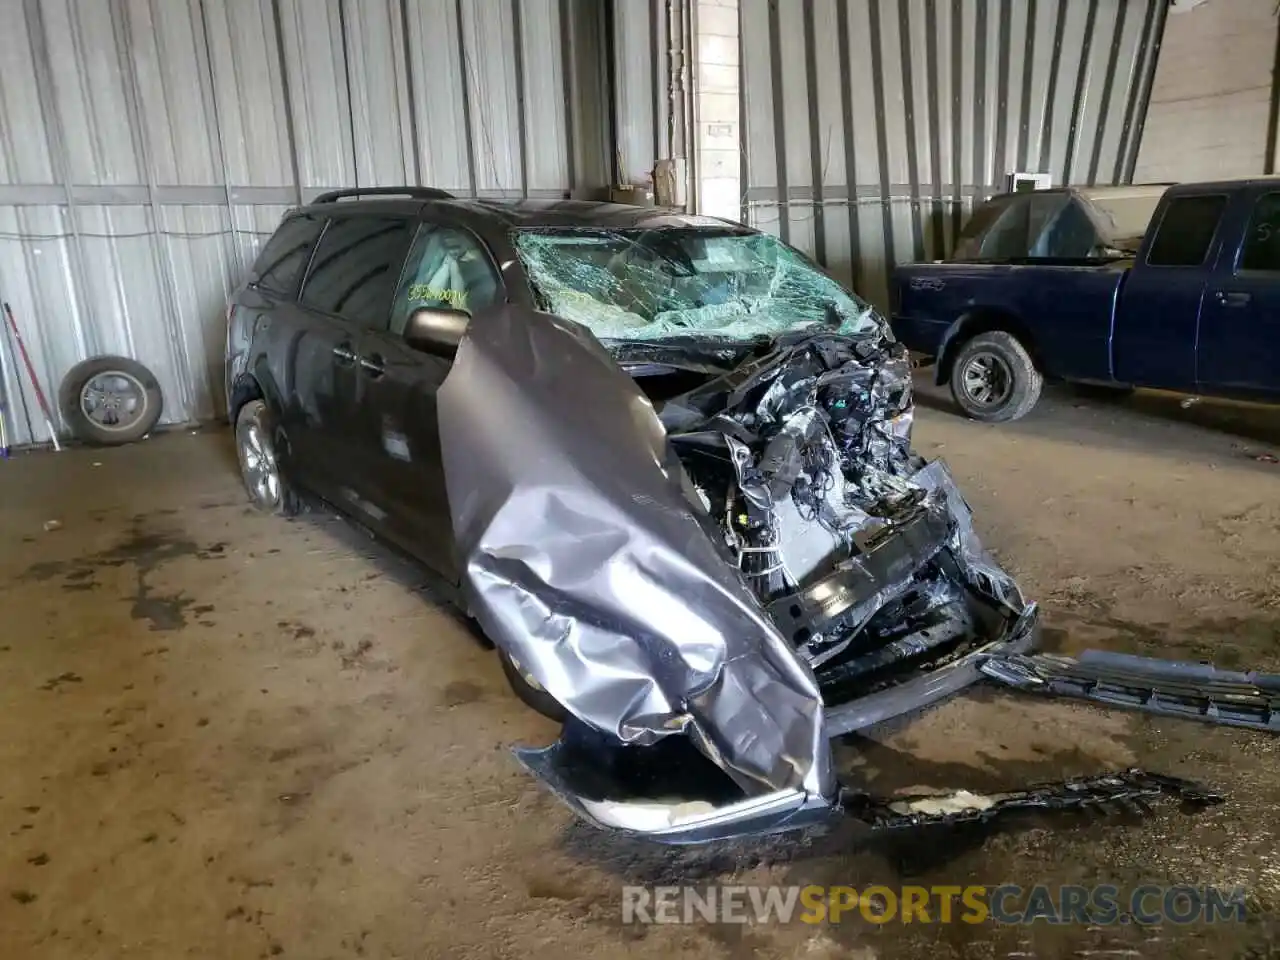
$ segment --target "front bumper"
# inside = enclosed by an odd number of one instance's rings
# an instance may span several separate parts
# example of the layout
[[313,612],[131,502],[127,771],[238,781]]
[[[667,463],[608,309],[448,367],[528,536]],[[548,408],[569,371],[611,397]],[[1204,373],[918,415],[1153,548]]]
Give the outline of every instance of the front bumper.
[[[670,844],[690,844],[750,835],[761,835],[808,826],[840,816],[840,788],[830,797],[790,789],[718,803],[702,800],[629,800],[587,796],[575,785],[580,779],[576,766],[583,761],[562,740],[544,749],[516,749],[516,758],[580,816],[601,829]],[[913,712],[954,695],[985,677],[980,667],[991,658],[1026,652],[1034,643],[1038,621],[1037,608],[1032,603],[1001,636],[945,666],[895,686],[827,710],[825,729],[829,739]]]
[[1033,648],[1038,626],[1038,608],[1031,603],[1004,635],[942,667],[911,680],[827,710],[825,727],[829,738],[860,730],[923,708],[955,695],[985,677],[982,667],[991,658],[1023,653]]
[[543,749],[517,748],[515,753],[520,762],[546,785],[581,818],[604,830],[669,844],[694,844],[749,835],[761,835],[816,824],[833,816],[832,799],[809,794],[802,790],[782,790],[718,805],[702,800],[684,800],[671,802],[594,799],[581,795],[574,786],[575,774],[571,753],[562,740]]
[[1008,650],[988,657],[979,668],[989,679],[1024,692],[1089,700],[1102,704],[1157,714],[1276,733],[1280,731],[1280,675],[1223,670],[1206,663],[1161,660],[1100,650],[1085,650],[1078,659],[1050,654],[1019,656]]

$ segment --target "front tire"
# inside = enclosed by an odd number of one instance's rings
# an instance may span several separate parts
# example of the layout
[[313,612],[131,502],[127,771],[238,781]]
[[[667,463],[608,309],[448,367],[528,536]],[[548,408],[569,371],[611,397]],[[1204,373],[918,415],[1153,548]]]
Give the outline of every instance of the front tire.
[[568,717],[567,711],[549,692],[521,667],[519,663],[504,650],[499,647],[498,654],[503,672],[517,697],[536,712],[549,719],[562,724]]
[[270,411],[265,402],[259,399],[250,401],[241,408],[237,416],[235,433],[237,452],[244,484],[254,506],[261,511],[287,517],[299,513],[299,501],[297,495],[282,473],[278,462],[274,424]]
[[953,399],[969,418],[983,422],[1006,422],[1022,418],[1036,405],[1043,387],[1043,378],[1026,349],[1014,335],[1004,331],[993,331],[975,336],[960,347],[951,369],[950,386]]

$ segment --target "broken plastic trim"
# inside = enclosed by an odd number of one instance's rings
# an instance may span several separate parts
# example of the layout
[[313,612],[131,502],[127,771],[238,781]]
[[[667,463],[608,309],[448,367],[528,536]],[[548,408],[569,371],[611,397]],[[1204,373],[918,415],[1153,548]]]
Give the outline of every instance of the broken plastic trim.
[[1211,665],[1186,661],[1169,661],[1089,649],[1077,659],[1052,654],[988,656],[979,668],[988,678],[1021,691],[1086,700],[1157,714],[1280,733],[1280,675],[1220,670]]
[[999,815],[1020,810],[1083,810],[1103,812],[1118,809],[1144,811],[1148,802],[1166,795],[1195,806],[1210,806],[1224,802],[1222,795],[1186,779],[1149,773],[1137,768],[1124,771],[1068,780],[1061,783],[1036,785],[1022,790],[982,795],[963,790],[948,794],[882,798],[847,788],[841,791],[837,804],[843,812],[876,828],[891,829],[987,820]]
[[1001,654],[1012,655],[1029,649],[1034,643],[1038,618],[1038,607],[1030,603],[1003,636],[939,669],[925,671],[905,682],[828,709],[825,716],[827,736],[831,738],[866,728],[911,711],[919,710],[959,693],[983,677],[983,665]]
[[717,804],[704,800],[611,799],[585,796],[575,782],[571,749],[563,740],[548,747],[539,749],[517,748],[514,752],[520,763],[554,792],[565,804],[582,818],[602,829],[670,844],[692,844],[752,835],[762,835],[817,823],[831,816],[830,800],[799,789],[786,789],[733,799]]

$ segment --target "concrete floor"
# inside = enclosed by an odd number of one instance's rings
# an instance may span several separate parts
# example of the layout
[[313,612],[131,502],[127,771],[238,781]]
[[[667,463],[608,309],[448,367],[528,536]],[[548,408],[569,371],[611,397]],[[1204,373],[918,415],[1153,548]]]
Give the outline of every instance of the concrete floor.
[[[1198,778],[1229,791],[1229,804],[1193,818],[1163,807],[1147,820],[1029,819],[994,827],[872,837],[856,829],[679,851],[612,839],[578,823],[515,765],[509,746],[550,741],[556,731],[510,696],[495,659],[431,595],[417,571],[325,513],[286,523],[246,508],[225,430],[163,435],[130,448],[25,455],[0,465],[0,816],[0,927],[5,957],[613,957],[1059,956],[1090,952],[1262,957],[1280,895],[1275,853],[1280,793],[1277,740],[1257,734],[981,692],[945,705],[891,736],[841,745],[841,764],[881,789],[966,786],[983,789],[1131,765]],[[1119,407],[1056,392],[1027,421],[999,428],[966,423],[926,394],[916,435],[921,452],[949,460],[990,544],[1046,611],[1045,645],[1068,652],[1094,645],[1279,670],[1280,465],[1253,459],[1280,439],[1275,412],[1206,403],[1184,410],[1168,398],[1143,395]],[[1218,883],[1251,889],[1250,922],[1216,930],[952,926],[622,926],[622,883],[735,883]]]

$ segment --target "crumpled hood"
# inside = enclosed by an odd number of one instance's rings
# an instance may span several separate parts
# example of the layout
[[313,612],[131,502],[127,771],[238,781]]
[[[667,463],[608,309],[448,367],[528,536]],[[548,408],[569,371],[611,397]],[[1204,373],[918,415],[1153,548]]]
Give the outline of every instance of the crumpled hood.
[[627,743],[643,745],[684,732],[749,795],[788,789],[826,797],[834,791],[821,697],[811,671],[801,663],[715,543],[688,490],[686,476],[648,399],[589,331],[569,321],[513,305],[474,319],[438,396],[438,414],[450,508],[470,609],[490,638],[516,658],[570,713],[589,726]]

